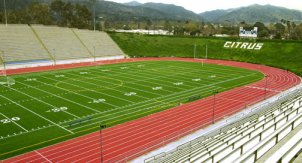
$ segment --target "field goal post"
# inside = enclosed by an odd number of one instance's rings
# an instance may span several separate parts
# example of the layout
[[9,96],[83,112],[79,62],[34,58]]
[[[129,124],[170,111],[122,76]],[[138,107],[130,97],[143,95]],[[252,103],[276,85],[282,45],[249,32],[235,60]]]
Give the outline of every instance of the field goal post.
[[3,55],[3,50],[2,53],[0,56],[0,85],[6,85],[10,87],[10,86],[15,84],[15,80],[12,78],[8,76],[7,75],[6,71],[6,67]]

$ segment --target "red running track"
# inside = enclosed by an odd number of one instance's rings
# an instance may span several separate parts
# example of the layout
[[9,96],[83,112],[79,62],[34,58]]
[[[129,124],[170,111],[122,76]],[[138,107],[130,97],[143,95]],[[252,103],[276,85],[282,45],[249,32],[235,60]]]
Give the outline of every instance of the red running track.
[[[220,93],[216,95],[215,111],[214,116],[212,111],[213,105],[213,97],[210,97],[186,104],[161,112],[129,122],[106,129],[102,132],[103,156],[103,161],[107,163],[116,162],[125,162],[180,138],[192,132],[197,130],[225,117],[243,109],[248,105],[254,104],[262,100],[266,97],[270,97],[299,84],[301,82],[299,77],[290,72],[266,66],[240,62],[217,60],[205,60],[206,63],[217,64],[244,68],[259,71],[267,75],[267,78],[257,82],[228,91]],[[64,142],[18,156],[2,161],[3,163],[10,162],[100,162],[101,157],[100,150],[100,132],[96,132],[83,136]],[[84,63],[68,65],[49,66],[34,68],[29,68],[14,70],[8,70],[8,74],[14,74],[61,69],[85,66],[97,64],[109,64],[125,62],[130,62],[152,60],[172,60],[192,62],[200,62],[200,60],[177,58],[139,58],[137,59],[125,59],[110,61],[101,61],[93,64],[89,63]]]

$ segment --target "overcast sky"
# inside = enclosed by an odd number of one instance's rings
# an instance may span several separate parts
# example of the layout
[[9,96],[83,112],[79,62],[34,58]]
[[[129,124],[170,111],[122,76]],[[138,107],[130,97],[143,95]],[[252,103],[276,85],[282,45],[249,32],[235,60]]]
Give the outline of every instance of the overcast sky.
[[[260,4],[264,5],[265,4],[269,4],[277,6],[280,6],[292,9],[297,9],[302,11],[302,0],[135,0],[141,3],[152,2],[160,3],[173,4],[184,7],[187,9],[197,13],[201,13],[201,12],[213,10],[218,9],[224,9],[235,8],[243,6],[247,6],[253,4]],[[107,1],[112,1],[122,3],[128,2],[133,0],[109,0]]]

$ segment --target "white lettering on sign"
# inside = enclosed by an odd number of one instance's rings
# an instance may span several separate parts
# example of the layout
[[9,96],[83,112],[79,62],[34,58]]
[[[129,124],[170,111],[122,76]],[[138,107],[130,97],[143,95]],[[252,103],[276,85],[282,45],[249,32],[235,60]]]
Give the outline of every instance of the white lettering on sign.
[[228,41],[224,44],[224,48],[236,48],[252,50],[259,50],[263,47],[264,43],[257,43],[241,42],[234,42]]

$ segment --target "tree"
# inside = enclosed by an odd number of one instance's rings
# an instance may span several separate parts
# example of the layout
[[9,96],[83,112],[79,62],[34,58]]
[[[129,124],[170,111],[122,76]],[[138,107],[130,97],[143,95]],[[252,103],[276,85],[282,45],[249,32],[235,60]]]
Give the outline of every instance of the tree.
[[72,26],[75,27],[82,29],[85,28],[87,29],[88,27],[89,29],[91,17],[92,15],[88,8],[87,7],[82,5],[76,4],[75,8],[76,14],[76,15],[72,17],[74,18],[72,22],[73,22]]
[[50,10],[49,6],[44,4],[38,3],[32,3],[32,4],[28,6],[26,10],[26,14],[27,14],[30,20],[27,20],[27,23],[36,24],[43,24],[48,25],[52,24],[52,19],[50,15]]
[[64,25],[65,19],[64,21],[63,13],[65,4],[66,3],[60,0],[55,0],[51,3],[50,7],[51,11],[51,15],[55,22],[57,22],[58,25]]
[[191,22],[187,21],[184,27],[185,32],[186,32],[190,33],[190,35],[197,35],[195,34],[199,33],[198,24],[194,22]]
[[269,36],[269,32],[267,27],[261,22],[256,22],[254,25],[254,27],[258,27],[258,31],[259,31],[258,33],[258,37],[263,38],[268,37]]
[[284,25],[280,23],[276,23],[275,25],[276,31],[275,38],[277,39],[281,39],[284,34],[285,30],[285,26]]
[[149,30],[150,29],[152,25],[152,21],[148,18],[147,17],[146,24],[146,28],[145,29]]
[[299,26],[298,24],[295,29],[296,29],[296,33],[297,39],[302,40],[302,22]]

